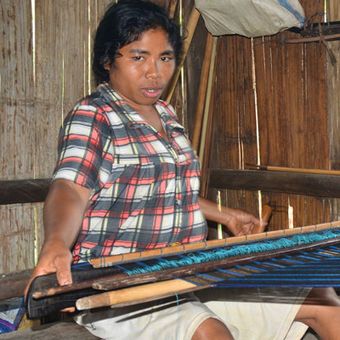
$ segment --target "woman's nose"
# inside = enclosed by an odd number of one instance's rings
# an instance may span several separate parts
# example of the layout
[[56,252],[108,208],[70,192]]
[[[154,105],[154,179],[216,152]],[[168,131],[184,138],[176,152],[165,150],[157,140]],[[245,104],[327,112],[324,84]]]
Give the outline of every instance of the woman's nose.
[[156,78],[160,77],[160,70],[159,66],[158,61],[152,60],[150,60],[147,66],[146,75],[147,78]]

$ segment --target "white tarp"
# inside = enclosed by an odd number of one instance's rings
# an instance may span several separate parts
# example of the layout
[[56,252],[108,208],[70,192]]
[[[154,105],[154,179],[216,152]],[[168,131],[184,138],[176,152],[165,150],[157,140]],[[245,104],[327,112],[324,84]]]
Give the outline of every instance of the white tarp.
[[292,27],[302,27],[304,22],[304,11],[298,0],[195,0],[196,7],[200,12],[203,17],[208,31],[214,35],[237,34],[249,37],[254,37],[266,35],[271,35]]

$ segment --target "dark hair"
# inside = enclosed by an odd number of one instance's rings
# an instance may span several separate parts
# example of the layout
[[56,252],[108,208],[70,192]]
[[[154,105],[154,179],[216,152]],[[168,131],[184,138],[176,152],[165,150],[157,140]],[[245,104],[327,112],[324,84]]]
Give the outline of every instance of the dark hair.
[[169,18],[165,10],[155,4],[148,1],[138,0],[122,0],[112,5],[107,10],[98,26],[95,37],[94,43],[92,68],[95,78],[97,84],[109,80],[108,72],[103,68],[106,63],[113,64],[119,49],[128,44],[139,39],[140,35],[147,30],[157,28],[162,28],[168,35],[169,42],[174,50],[177,65],[180,58],[182,47],[182,41],[179,29],[177,25],[173,20]]

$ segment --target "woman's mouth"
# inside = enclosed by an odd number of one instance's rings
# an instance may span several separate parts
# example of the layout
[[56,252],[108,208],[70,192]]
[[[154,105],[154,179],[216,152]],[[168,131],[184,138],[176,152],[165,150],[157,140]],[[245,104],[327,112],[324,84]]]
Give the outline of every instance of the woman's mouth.
[[143,88],[142,91],[143,95],[148,98],[156,98],[160,96],[163,90],[162,88]]

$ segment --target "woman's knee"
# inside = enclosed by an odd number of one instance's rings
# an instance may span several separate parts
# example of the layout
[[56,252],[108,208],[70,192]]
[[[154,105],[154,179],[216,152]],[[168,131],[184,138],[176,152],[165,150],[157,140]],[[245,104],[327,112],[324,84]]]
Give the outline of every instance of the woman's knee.
[[232,335],[228,329],[225,325],[225,324],[218,320],[213,318],[209,318],[202,322],[196,330],[192,338],[192,340],[208,340],[212,339],[217,340],[228,340],[233,339]]
[[333,288],[313,288],[310,293],[301,307],[296,316],[295,320],[303,322],[310,326],[316,323],[321,324],[328,322],[332,320],[336,319],[340,320],[340,300]]
[[340,301],[339,297],[333,288],[313,288],[308,296],[306,300],[306,304],[320,305],[327,306],[333,306],[335,307],[340,306]]

